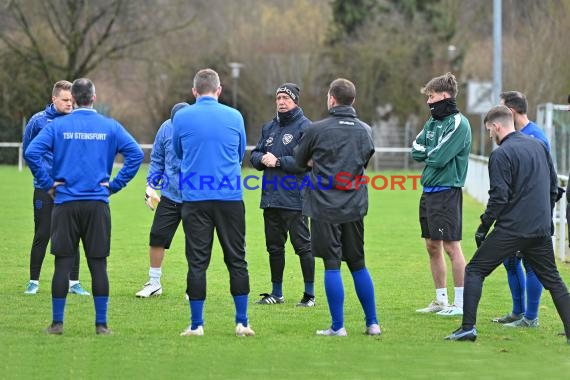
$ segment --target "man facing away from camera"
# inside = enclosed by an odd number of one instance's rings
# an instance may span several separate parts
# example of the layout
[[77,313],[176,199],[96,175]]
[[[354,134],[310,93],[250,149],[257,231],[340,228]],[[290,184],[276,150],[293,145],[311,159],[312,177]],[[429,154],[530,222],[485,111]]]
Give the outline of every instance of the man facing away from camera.
[[[311,169],[309,176],[312,187],[304,187],[303,202],[303,214],[311,217],[311,247],[314,256],[323,258],[324,267],[324,286],[332,322],[329,327],[323,330],[317,330],[316,334],[323,336],[346,336],[347,332],[344,326],[344,287],[340,269],[342,261],[346,262],[353,279],[355,290],[365,315],[365,334],[376,336],[381,334],[376,312],[374,285],[365,263],[364,240],[364,218],[368,209],[368,194],[366,185],[360,182],[367,165],[375,150],[371,134],[371,128],[365,123],[358,119],[353,104],[357,95],[355,85],[347,79],[339,78],[331,82],[327,96],[328,118],[313,123],[307,129],[296,154],[296,162],[298,166]],[[338,175],[342,175],[344,181],[338,181]]]
[[[52,281],[52,323],[47,329],[48,334],[62,334],[69,274],[72,270],[80,239],[83,245],[92,279],[92,288],[95,310],[95,334],[111,334],[107,324],[107,313],[109,297],[109,281],[107,273],[107,258],[110,253],[111,229],[111,218],[109,204],[109,196],[121,190],[136,174],[143,160],[143,153],[138,144],[122,125],[115,120],[99,115],[93,107],[96,97],[94,84],[86,77],[74,81],[70,92],[77,106],[70,115],[57,119],[43,129],[26,150],[25,157],[41,188],[54,196],[53,224],[51,234],[51,251],[55,256],[55,268]],[[42,157],[51,149],[53,153],[53,172],[48,172],[41,163]],[[124,157],[124,164],[115,177],[111,179],[114,160],[118,153]]]

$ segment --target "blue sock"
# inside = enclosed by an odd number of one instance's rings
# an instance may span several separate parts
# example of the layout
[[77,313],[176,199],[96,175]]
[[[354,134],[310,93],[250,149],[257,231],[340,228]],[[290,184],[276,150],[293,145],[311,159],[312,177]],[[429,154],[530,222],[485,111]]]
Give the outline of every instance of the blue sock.
[[335,270],[325,270],[324,279],[325,290],[330,313],[332,320],[332,328],[335,332],[344,326],[344,289],[340,269]]
[[526,284],[525,275],[521,263],[521,259],[513,255],[504,260],[504,265],[506,269],[508,282],[511,293],[513,304],[512,314],[521,314],[525,313],[525,298]]
[[192,330],[196,329],[199,325],[204,325],[203,314],[203,312],[205,300],[189,300],[191,315],[191,328]]
[[373,324],[378,324],[376,312],[375,297],[374,286],[370,275],[366,267],[352,273],[356,292],[365,314],[366,321],[366,325],[369,326]]
[[245,295],[233,296],[235,307],[236,313],[235,320],[236,324],[241,322],[244,326],[248,326],[248,319],[247,315],[248,307],[248,294]]
[[527,264],[525,264],[526,272],[526,282],[527,302],[527,306],[525,316],[528,319],[536,319],[538,316],[538,311],[540,302],[540,298],[542,293],[543,287],[536,275],[533,269]]
[[107,324],[107,315],[109,296],[94,296],[95,316],[95,324]]
[[52,298],[52,322],[55,323],[63,323],[64,319],[64,313],[66,302],[66,298]]
[[283,296],[282,289],[282,283],[273,282],[272,285],[272,292],[271,294],[277,297],[281,297]]
[[314,282],[305,282],[304,285],[305,289],[304,292],[310,295],[314,296]]

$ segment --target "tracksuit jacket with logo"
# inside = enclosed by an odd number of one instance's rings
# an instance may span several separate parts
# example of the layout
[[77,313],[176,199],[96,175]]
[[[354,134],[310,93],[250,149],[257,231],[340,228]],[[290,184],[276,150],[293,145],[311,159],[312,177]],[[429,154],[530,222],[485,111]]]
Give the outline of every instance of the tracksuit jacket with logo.
[[452,187],[463,187],[466,179],[469,155],[471,147],[471,130],[467,120],[460,112],[445,117],[442,121],[430,117],[413,143],[412,156],[416,161],[425,163],[421,178],[421,184],[425,187],[447,186]]
[[[263,127],[260,139],[252,153],[250,159],[251,164],[258,170],[264,170],[264,178],[259,185],[262,190],[260,208],[278,208],[301,211],[302,207],[301,194],[298,188],[306,171],[295,164],[294,150],[300,142],[305,130],[310,125],[310,120],[306,118],[300,106],[295,108],[274,118]],[[261,163],[262,156],[269,151],[280,160],[280,167],[267,167]]]
[[[121,190],[136,174],[143,160],[143,152],[139,145],[120,123],[113,119],[101,115],[91,108],[77,108],[65,117],[55,119],[44,128],[26,149],[25,158],[41,189],[47,191],[52,187],[55,181],[65,182],[56,188],[54,204],[60,204],[71,201],[96,200],[108,203],[109,192],[115,193]],[[119,152],[124,158],[124,164],[115,177],[111,179],[114,159]],[[42,164],[42,159],[50,150],[53,154],[53,170],[51,175]],[[93,173],[90,177],[85,177],[84,172]],[[108,188],[100,184],[106,182],[110,183]]]

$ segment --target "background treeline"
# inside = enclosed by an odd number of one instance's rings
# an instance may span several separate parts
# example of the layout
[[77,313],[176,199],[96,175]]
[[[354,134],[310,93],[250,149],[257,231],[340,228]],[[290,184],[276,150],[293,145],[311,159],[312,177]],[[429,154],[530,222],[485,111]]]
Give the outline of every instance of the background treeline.
[[[237,91],[237,107],[245,117],[249,143],[256,143],[261,125],[275,114],[273,90],[282,82],[289,81],[301,84],[301,106],[309,118],[316,119],[325,115],[325,96],[328,83],[337,76],[347,77],[355,82],[358,92],[357,109],[361,118],[371,124],[384,119],[400,126],[412,119],[418,127],[428,114],[424,96],[419,93],[421,86],[433,76],[452,70],[463,84],[470,80],[492,80],[492,0],[91,0],[0,0],[0,141],[21,141],[22,118],[28,118],[49,103],[53,83],[61,78],[70,80],[85,76],[93,79],[97,87],[98,109],[121,121],[141,143],[151,143],[160,124],[168,117],[171,106],[178,101],[194,102],[191,92],[193,74],[200,68],[211,67],[220,73],[224,89],[221,101],[231,106],[234,85]],[[531,106],[530,115],[534,117],[537,104],[547,102],[564,103],[570,89],[570,50],[567,45],[570,34],[570,0],[503,0],[503,90],[517,89],[526,93]],[[0,163],[16,162],[16,151],[0,148]],[[238,82],[232,80],[229,61],[244,64]],[[465,107],[465,90],[458,98],[460,107]],[[472,114],[474,124],[478,125],[479,117]]]

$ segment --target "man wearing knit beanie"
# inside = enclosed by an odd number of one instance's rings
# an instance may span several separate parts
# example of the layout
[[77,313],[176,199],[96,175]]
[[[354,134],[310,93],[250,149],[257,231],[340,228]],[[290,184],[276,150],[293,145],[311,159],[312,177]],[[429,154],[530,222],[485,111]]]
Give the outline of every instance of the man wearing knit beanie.
[[286,94],[290,97],[293,102],[298,105],[299,101],[300,90],[299,86],[293,83],[285,83],[283,84],[277,88],[276,92],[276,96],[281,93]]
[[262,293],[258,304],[280,304],[285,302],[282,290],[283,275],[285,264],[285,245],[288,234],[296,254],[299,258],[304,281],[304,292],[301,300],[296,305],[300,307],[311,307],[315,305],[314,288],[314,259],[311,253],[311,245],[307,219],[301,212],[302,205],[299,187],[305,171],[295,164],[294,151],[310,121],[303,113],[299,105],[300,87],[293,83],[284,83],[275,90],[275,98],[277,115],[263,127],[260,139],[252,153],[250,161],[257,170],[263,171],[263,181],[260,207],[264,210],[265,236],[271,274],[272,288],[271,293]]

